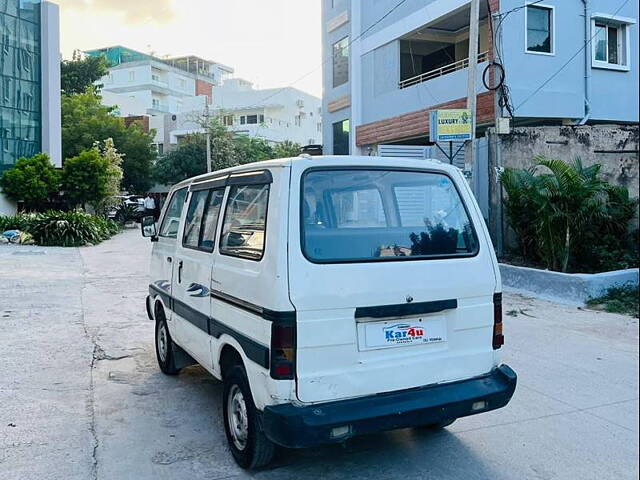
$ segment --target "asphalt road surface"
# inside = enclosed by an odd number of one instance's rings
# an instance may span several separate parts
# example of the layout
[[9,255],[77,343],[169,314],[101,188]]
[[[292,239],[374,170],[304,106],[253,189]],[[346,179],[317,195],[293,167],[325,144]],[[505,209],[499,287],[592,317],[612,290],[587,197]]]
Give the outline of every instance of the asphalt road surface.
[[0,246],[0,476],[3,480],[48,479],[98,479],[102,480],[271,478],[284,479],[400,478],[461,479],[638,479],[638,319],[568,307],[514,295],[505,295],[506,344],[502,357],[520,376],[513,400],[505,409],[461,419],[443,431],[408,429],[353,439],[344,444],[299,451],[280,451],[272,467],[249,475],[236,467],[226,446],[221,418],[221,384],[199,367],[190,367],[177,377],[164,377],[157,368],[153,346],[153,323],[147,319],[143,301],[147,293],[150,244],[135,231],[128,231],[97,247],[76,249]]

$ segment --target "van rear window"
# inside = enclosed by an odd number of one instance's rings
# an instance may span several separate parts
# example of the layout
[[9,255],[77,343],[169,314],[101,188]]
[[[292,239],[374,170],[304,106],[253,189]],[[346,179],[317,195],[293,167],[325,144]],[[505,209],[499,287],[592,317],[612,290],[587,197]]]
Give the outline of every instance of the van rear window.
[[451,178],[444,174],[420,171],[370,169],[312,169],[303,176],[302,185],[303,192],[301,221],[302,249],[307,259],[319,263],[327,263],[423,259],[475,255],[478,250],[477,237],[462,199]]

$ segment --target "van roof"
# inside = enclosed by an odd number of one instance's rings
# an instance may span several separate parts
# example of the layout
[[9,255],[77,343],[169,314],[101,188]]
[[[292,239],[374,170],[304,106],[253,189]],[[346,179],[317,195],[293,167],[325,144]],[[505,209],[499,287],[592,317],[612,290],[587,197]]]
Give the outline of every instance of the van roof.
[[311,156],[306,153],[296,157],[262,161],[231,167],[190,178],[176,184],[173,188],[178,188],[190,185],[192,183],[215,179],[230,174],[272,168],[288,168],[294,163],[307,163],[309,167],[316,166],[371,166],[380,167],[427,168],[451,172],[459,169],[454,166],[445,164],[435,159],[422,159],[395,157],[367,156],[357,156],[353,155],[343,156]]

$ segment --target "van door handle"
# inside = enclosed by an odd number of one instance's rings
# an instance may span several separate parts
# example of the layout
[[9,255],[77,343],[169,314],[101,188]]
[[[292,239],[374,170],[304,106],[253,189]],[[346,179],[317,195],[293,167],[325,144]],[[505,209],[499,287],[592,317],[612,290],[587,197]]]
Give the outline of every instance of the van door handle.
[[172,257],[167,257],[166,259],[168,263],[171,263],[172,261]]
[[183,262],[181,259],[178,264],[178,283],[181,283],[181,274],[183,266]]

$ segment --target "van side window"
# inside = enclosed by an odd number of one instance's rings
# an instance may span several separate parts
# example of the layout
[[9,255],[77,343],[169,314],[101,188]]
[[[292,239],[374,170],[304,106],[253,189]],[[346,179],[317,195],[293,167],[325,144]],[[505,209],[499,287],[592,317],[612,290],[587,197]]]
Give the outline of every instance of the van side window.
[[189,248],[197,249],[209,252],[213,251],[216,229],[225,189],[223,189],[197,191],[192,193],[186,219],[183,240],[183,246]]
[[269,185],[237,185],[230,188],[225,214],[220,245],[220,254],[239,257],[257,261],[261,260],[264,252],[265,244],[266,224],[269,190]]
[[171,198],[170,202],[164,216],[158,236],[170,238],[177,238],[179,224],[187,193],[187,189],[186,187],[179,190],[175,191]]
[[199,247],[210,252],[213,251],[218,220],[224,196],[224,189],[219,189],[211,191],[205,210],[203,220],[203,225],[201,231],[201,238],[199,243]]
[[202,190],[200,191],[192,192],[189,207],[187,213],[185,224],[183,240],[183,246],[193,248],[198,248],[200,238],[200,234],[205,205],[209,195],[209,190]]

